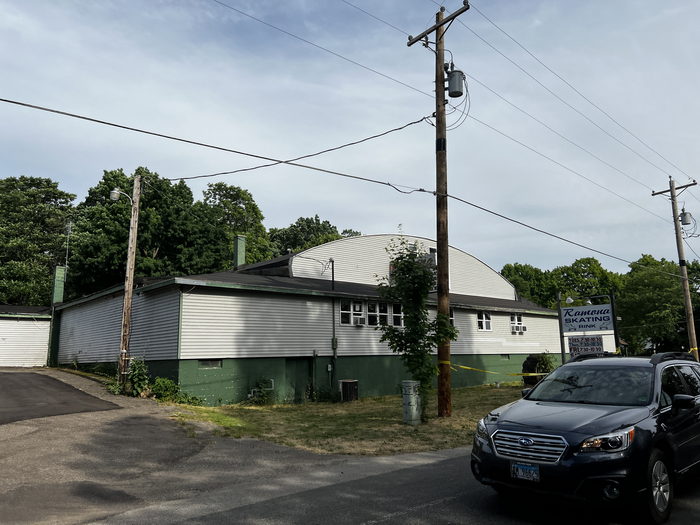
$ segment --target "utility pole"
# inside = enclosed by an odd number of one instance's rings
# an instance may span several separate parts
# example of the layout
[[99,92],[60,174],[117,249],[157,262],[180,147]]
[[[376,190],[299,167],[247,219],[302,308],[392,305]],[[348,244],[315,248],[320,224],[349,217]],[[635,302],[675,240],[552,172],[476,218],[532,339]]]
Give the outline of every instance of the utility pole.
[[131,326],[131,316],[134,281],[136,248],[137,242],[138,223],[141,191],[141,176],[138,171],[134,174],[132,205],[128,244],[127,260],[124,289],[124,299],[123,303],[120,348],[118,367],[119,383],[125,388],[128,377],[130,356],[129,353],[129,345]]
[[696,185],[696,181],[685,185],[676,187],[675,182],[672,177],[669,177],[669,189],[652,193],[652,196],[666,193],[670,193],[677,248],[681,275],[681,281],[684,297],[687,327],[690,351],[693,355],[696,361],[699,360],[694,320],[693,308],[691,298],[685,255],[680,218],[678,211],[676,190],[681,190]]
[[[468,1],[464,1],[463,7],[444,18],[444,6],[436,13],[436,24],[416,37],[409,36],[408,47],[422,40],[427,47],[428,43],[427,36],[435,31],[436,38],[435,61],[436,126],[436,211],[437,233],[436,237],[437,251],[437,282],[438,314],[449,318],[449,259],[447,169],[447,139],[445,105],[445,78],[444,45],[445,24],[450,23],[461,14],[469,9]],[[450,417],[452,412],[451,389],[450,340],[438,342],[437,356],[439,373],[438,380],[438,417]]]

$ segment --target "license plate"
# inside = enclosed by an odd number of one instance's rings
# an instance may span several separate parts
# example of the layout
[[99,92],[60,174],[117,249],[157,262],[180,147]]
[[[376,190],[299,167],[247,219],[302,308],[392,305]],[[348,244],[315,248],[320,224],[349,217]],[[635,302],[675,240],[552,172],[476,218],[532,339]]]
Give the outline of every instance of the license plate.
[[540,482],[540,474],[538,465],[518,463],[511,463],[511,478],[518,479],[536,482]]

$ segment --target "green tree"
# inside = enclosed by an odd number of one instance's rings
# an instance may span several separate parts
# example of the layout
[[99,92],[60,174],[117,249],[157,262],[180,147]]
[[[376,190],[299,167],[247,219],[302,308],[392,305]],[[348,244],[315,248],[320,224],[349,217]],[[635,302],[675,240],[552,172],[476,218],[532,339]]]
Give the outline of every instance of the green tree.
[[[431,321],[428,309],[428,293],[436,287],[436,269],[431,259],[425,256],[426,251],[417,243],[410,243],[402,238],[397,242],[392,244],[388,249],[391,261],[391,273],[379,282],[379,294],[386,302],[402,304],[404,324],[402,328],[384,324],[378,327],[382,332],[381,341],[386,342],[393,352],[399,355],[414,380],[419,382],[420,400],[425,400],[432,386],[432,382],[438,371],[432,355],[433,351],[441,341],[457,339],[457,330],[450,324],[449,316],[438,315]],[[425,420],[425,401],[421,406],[422,419]]]
[[358,236],[362,233],[350,229],[346,229],[339,233],[337,227],[326,220],[321,221],[317,214],[313,217],[300,217],[292,224],[285,228],[271,228],[269,232],[270,239],[274,246],[276,255],[282,255],[291,252],[298,252],[329,242],[346,237]]
[[52,282],[54,267],[64,262],[67,225],[70,219],[74,195],[60,190],[57,183],[47,178],[41,178],[21,176],[0,179],[0,274],[0,302],[4,303],[31,306],[49,305],[51,300]]
[[204,193],[204,203],[213,210],[213,218],[224,229],[231,256],[230,260],[233,261],[233,243],[236,235],[246,235],[246,263],[252,263],[270,259],[273,255],[273,249],[262,221],[264,217],[252,196],[247,190],[220,182],[208,185],[208,189]]
[[[173,184],[144,168],[137,168],[142,180],[141,207],[139,217],[136,269],[136,277],[155,277],[212,272],[230,268],[232,263],[231,251],[227,243],[227,233],[217,211],[204,203],[194,202],[191,191],[184,182]],[[116,202],[109,200],[109,192],[116,187],[131,197],[133,189],[133,178],[124,174],[122,170],[106,171],[97,185],[89,190],[86,199],[77,207],[68,278],[68,290],[72,298],[123,283],[125,268],[131,210],[131,201],[123,196]]]
[[558,267],[551,271],[551,276],[555,289],[564,297],[570,296],[575,297],[589,297],[599,295],[617,295],[623,286],[623,277],[619,274],[604,269],[598,260],[592,257],[576,259],[570,266]]
[[557,292],[550,272],[546,270],[542,270],[531,265],[518,263],[512,263],[504,266],[500,273],[516,288],[519,295],[534,302],[542,306],[551,307],[556,303]]
[[650,255],[643,255],[639,260],[630,265],[631,270],[627,274],[625,285],[617,301],[617,313],[621,318],[618,328],[621,336],[627,343],[630,353],[647,353],[651,351],[679,351],[681,347],[688,348],[683,297],[679,278],[680,272],[677,263],[663,259],[657,260]]

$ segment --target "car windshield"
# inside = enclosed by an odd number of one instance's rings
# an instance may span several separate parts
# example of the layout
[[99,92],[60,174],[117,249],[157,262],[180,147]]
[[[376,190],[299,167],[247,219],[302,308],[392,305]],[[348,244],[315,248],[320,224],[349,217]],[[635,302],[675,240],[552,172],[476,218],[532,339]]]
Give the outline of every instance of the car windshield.
[[534,388],[527,397],[528,400],[630,406],[643,406],[649,404],[651,399],[653,382],[652,368],[630,367],[593,367],[577,366],[569,367],[565,366],[557,369],[550,374]]

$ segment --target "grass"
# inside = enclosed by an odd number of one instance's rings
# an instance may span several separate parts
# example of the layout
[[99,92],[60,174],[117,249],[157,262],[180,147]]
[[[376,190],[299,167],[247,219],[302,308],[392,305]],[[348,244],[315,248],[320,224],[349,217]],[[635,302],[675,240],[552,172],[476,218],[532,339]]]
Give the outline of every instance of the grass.
[[402,396],[389,396],[363,399],[347,403],[308,402],[303,404],[259,406],[233,405],[218,407],[197,407],[183,406],[177,417],[184,425],[195,420],[216,424],[216,434],[238,438],[249,437],[325,454],[382,455],[427,451],[460,447],[471,444],[477,421],[492,409],[519,398],[522,386],[518,385],[484,386],[453,389],[452,396],[453,413],[451,418],[436,418],[435,392],[428,401],[428,422],[415,426],[403,424]]

